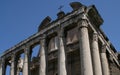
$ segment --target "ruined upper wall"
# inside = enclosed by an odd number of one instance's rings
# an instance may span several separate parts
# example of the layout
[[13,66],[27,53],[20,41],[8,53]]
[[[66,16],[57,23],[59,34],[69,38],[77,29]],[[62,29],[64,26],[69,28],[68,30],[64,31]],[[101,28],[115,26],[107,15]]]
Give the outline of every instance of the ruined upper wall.
[[91,20],[92,22],[93,20],[93,22],[98,28],[101,24],[102,26],[103,20],[97,10],[95,6],[94,5],[88,6],[88,7],[79,2],[71,2],[70,5],[73,10],[73,11],[67,14],[63,13],[65,12],[63,11],[58,12],[57,16],[59,17],[54,21],[50,21],[52,20],[49,16],[45,17],[41,23],[40,24],[38,28],[38,32],[44,29],[49,26],[53,23],[61,19],[62,19],[68,15],[73,13],[74,12],[78,11],[79,9],[79,12],[82,12],[87,14]]

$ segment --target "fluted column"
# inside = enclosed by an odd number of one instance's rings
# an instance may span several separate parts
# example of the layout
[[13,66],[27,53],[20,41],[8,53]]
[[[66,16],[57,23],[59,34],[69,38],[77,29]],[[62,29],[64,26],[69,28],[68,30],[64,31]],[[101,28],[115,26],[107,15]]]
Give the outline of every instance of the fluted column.
[[100,54],[98,44],[98,34],[97,33],[93,33],[92,47],[91,52],[92,52],[93,66],[93,71],[94,75],[102,75],[101,63],[100,58]]
[[109,66],[108,67],[108,62],[106,54],[106,45],[103,45],[102,48],[100,55],[101,57],[101,62],[103,75],[110,75]]
[[63,34],[64,36],[63,31],[62,29],[61,29],[58,34],[59,38],[58,36],[59,40],[59,44],[58,57],[58,75],[67,75],[66,64],[66,57],[65,52],[64,39]]
[[40,62],[39,75],[46,75],[46,60],[45,49],[46,51],[45,44],[45,37],[43,37],[40,41],[40,49],[41,47],[40,51],[39,55],[40,53]]
[[10,75],[15,75],[15,54],[12,54],[11,59],[11,64],[10,71]]
[[80,56],[81,62],[80,60],[81,64],[81,75],[93,75],[92,62],[91,58],[90,45],[89,41],[88,28],[88,24],[86,20],[84,19],[83,19],[78,22],[79,30],[79,38],[80,52]]
[[24,51],[24,56],[23,69],[23,75],[30,75],[31,74],[30,71],[30,64],[29,66],[30,60],[30,48],[28,47],[26,47]]

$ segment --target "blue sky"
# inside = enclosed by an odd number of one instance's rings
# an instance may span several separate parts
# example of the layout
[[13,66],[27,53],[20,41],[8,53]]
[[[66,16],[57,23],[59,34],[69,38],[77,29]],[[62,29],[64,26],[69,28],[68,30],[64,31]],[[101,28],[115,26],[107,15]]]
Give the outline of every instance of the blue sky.
[[58,11],[59,6],[63,5],[64,6],[62,10],[66,12],[65,13],[69,12],[72,10],[70,6],[69,7],[69,3],[74,1],[78,1],[88,6],[94,4],[98,10],[104,20],[102,27],[103,30],[115,47],[116,49],[120,51],[120,34],[119,36],[120,30],[120,0],[108,0],[110,1],[104,0],[0,0],[0,53],[1,53],[7,49],[13,46],[23,40],[27,38],[33,34],[37,32],[37,29],[42,20],[47,16],[49,16],[54,20],[55,20],[57,16],[55,15],[57,14],[59,10]]

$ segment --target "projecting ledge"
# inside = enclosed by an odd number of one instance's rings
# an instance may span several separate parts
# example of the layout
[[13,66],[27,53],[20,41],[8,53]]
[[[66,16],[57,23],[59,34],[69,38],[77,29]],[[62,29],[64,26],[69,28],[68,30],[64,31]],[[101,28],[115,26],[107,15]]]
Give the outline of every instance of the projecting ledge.
[[104,21],[103,20],[96,8],[95,5],[90,5],[92,6],[87,7],[87,11],[86,12],[89,18],[91,19],[92,23],[98,27],[100,27],[100,25],[102,25]]

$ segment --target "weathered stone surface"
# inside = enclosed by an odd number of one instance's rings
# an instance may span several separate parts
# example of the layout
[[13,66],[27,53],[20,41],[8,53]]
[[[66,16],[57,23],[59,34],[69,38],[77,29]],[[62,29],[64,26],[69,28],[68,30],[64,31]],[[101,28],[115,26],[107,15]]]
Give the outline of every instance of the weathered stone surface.
[[101,63],[100,58],[99,50],[98,43],[98,35],[95,31],[93,34],[93,35],[92,39],[93,37],[92,44],[91,52],[92,56],[93,67],[93,71],[94,75],[102,75]]
[[64,11],[60,11],[57,15],[58,17],[58,19],[63,18],[65,15]]
[[70,2],[70,6],[74,9],[72,10],[77,10],[81,7],[84,6],[79,2],[72,2],[71,4]]
[[[10,66],[11,68],[10,74],[13,75],[20,75],[18,74],[22,73],[22,75],[73,75],[119,75],[120,73],[120,54],[116,54],[117,52],[111,43],[109,43],[109,39],[107,37],[100,28],[100,27],[103,22],[103,21],[97,10],[94,5],[87,7],[78,2],[74,2],[70,4],[73,9],[73,11],[67,14],[63,12],[58,13],[58,17],[56,20],[51,22],[51,18],[49,16],[44,19],[38,29],[38,32],[9,49],[4,52],[0,58],[0,75],[5,75],[6,70],[7,66]],[[32,56],[34,52],[33,48],[38,45],[40,45],[38,53],[35,57],[36,59],[32,60]],[[13,52],[15,55],[15,60],[13,54]],[[21,55],[23,54],[24,56]]]
[[81,71],[81,75],[93,75],[92,61],[91,58],[90,46],[89,41],[88,29],[88,25],[86,20],[82,20],[77,24],[80,26],[79,33],[80,33],[79,36],[79,41],[80,47],[79,45],[80,49],[80,53],[81,65],[81,69],[82,67]]

